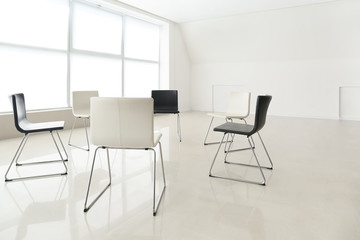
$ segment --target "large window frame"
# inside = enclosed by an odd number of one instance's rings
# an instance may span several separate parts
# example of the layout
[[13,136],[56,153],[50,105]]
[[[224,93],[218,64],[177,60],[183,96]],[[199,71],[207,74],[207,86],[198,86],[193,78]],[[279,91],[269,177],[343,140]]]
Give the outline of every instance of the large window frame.
[[[72,78],[71,71],[71,58],[77,55],[92,57],[99,57],[103,58],[116,59],[122,61],[118,68],[121,68],[121,79],[119,79],[121,86],[118,97],[122,97],[126,95],[125,76],[126,72],[125,65],[127,61],[142,63],[146,63],[157,64],[158,71],[156,88],[159,89],[169,86],[169,82],[168,75],[166,76],[167,69],[161,70],[168,65],[168,59],[165,59],[165,64],[162,63],[162,58],[164,61],[164,56],[169,57],[169,53],[166,54],[168,43],[164,48],[163,42],[168,40],[169,22],[164,21],[124,9],[123,7],[104,2],[100,0],[69,0],[68,5],[69,9],[68,13],[68,45],[66,50],[61,50],[53,48],[45,48],[37,46],[31,46],[23,44],[17,44],[6,42],[0,42],[0,47],[10,47],[19,49],[23,49],[41,51],[66,54],[67,61],[66,78],[63,83],[66,84],[66,99],[67,105],[62,107],[38,108],[27,108],[31,111],[54,110],[56,109],[71,108],[71,95],[72,90],[71,85]],[[121,16],[122,20],[122,29],[121,54],[115,54],[96,51],[91,51],[79,49],[73,47],[73,29],[74,23],[73,19],[74,15],[74,3]],[[159,51],[157,59],[146,59],[125,57],[124,47],[125,48],[124,44],[126,20],[130,18],[135,19],[156,25],[159,27]],[[0,113],[6,113],[9,111],[4,111],[0,108]],[[164,40],[164,32],[166,32],[167,39]],[[149,90],[149,97],[151,93]]]

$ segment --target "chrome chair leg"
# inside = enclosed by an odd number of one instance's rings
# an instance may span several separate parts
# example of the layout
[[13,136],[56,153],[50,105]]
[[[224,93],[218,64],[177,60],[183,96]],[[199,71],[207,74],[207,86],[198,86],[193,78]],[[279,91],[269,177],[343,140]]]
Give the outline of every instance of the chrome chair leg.
[[[252,181],[243,179],[239,179],[227,177],[220,176],[214,175],[212,173],[212,169],[214,165],[216,159],[220,149],[223,141],[226,135],[230,133],[225,133],[223,136],[221,141],[214,158],[210,168],[209,175],[209,177],[219,178],[222,179],[235,181],[249,183],[253,184],[264,185],[266,184],[266,180],[260,165],[256,155],[253,147],[249,139],[248,140],[249,143],[254,155],[258,165],[257,166],[259,169],[261,173],[262,177],[264,181],[262,182]],[[225,157],[227,156],[228,152],[227,152]]]
[[[52,132],[51,130],[50,132],[53,140],[61,159],[57,160],[38,161],[34,162],[24,163],[20,163],[18,162],[20,155],[21,155],[25,145],[26,144],[30,134],[28,133],[24,136],[6,172],[5,177],[5,181],[23,180],[30,179],[46,177],[57,176],[67,175],[67,171],[68,171],[65,161],[68,161],[68,156],[60,137],[58,133],[58,131],[56,131],[57,135],[66,157],[65,160],[61,152]],[[14,162],[15,162],[15,166],[22,166],[40,164],[59,162],[61,161],[62,162],[65,169],[65,172],[56,173],[52,174],[37,175],[25,177],[12,178],[8,178],[8,176],[9,172],[12,167]]]
[[[111,178],[111,173],[109,157],[109,153],[108,148],[102,147],[97,147],[94,153],[93,161],[88,184],[87,192],[84,205],[84,212],[87,212],[96,202],[110,186],[111,184],[112,179]],[[107,153],[108,170],[109,174],[109,182],[108,184],[94,200],[88,205],[87,205],[89,194],[91,182],[93,174],[94,166],[97,152],[100,148],[105,149],[106,149]]]
[[182,141],[181,134],[180,120],[180,116],[178,112],[177,115],[177,131],[180,143]]
[[266,147],[265,146],[264,142],[263,141],[259,132],[257,132],[262,144],[267,155],[269,161],[271,165],[272,166],[268,169],[273,169],[273,163],[270,157]]
[[86,137],[87,144],[87,148],[85,148],[72,144],[71,143],[72,134],[76,123],[77,119],[81,117],[75,117],[75,118],[70,134],[68,142],[69,147],[70,146],[75,147],[82,150],[89,151],[90,151],[90,146],[88,134],[87,129],[87,125],[86,120],[89,118],[84,117],[83,120],[84,126]]
[[[268,153],[266,148],[258,131],[258,135],[261,141],[265,151],[268,157],[269,161],[271,165],[270,167],[268,166],[264,166],[260,165],[260,168],[272,170],[273,168],[273,164]],[[225,155],[225,157],[224,162],[228,164],[241,165],[241,166],[254,167],[259,167],[258,165],[248,164],[243,163],[231,162],[227,161],[227,155]],[[249,145],[252,147],[248,148],[228,151],[228,152],[239,151],[249,149],[255,150],[255,146],[253,146],[253,139],[251,135],[249,138],[248,136],[248,141],[250,138],[252,143]]]
[[220,142],[207,143],[206,141],[211,127],[214,117],[212,117],[207,131],[204,141],[204,145],[207,145],[216,144]]
[[160,141],[159,140],[159,145],[161,160],[162,169],[163,177],[163,181],[165,188],[166,186],[165,173],[163,161],[162,146]]
[[266,184],[266,180],[263,172],[257,157],[254,149],[252,146],[250,139],[248,137],[249,146],[250,144],[253,154],[255,157],[259,170],[261,173],[262,177],[264,181],[263,181],[262,185],[265,185]]
[[70,145],[72,144],[70,144],[72,136],[73,130],[75,126],[77,121],[77,117],[75,117],[73,123],[72,128],[70,132],[69,140],[68,141],[68,145],[72,146]]
[[15,159],[16,166],[20,166],[23,164],[19,163],[18,164],[18,160],[24,148],[29,137],[29,134],[25,134],[25,135],[22,140],[18,149],[15,154],[14,159],[16,155],[16,161]]
[[154,175],[153,184],[153,216],[156,216],[159,206],[160,203],[162,199],[166,186],[165,175],[163,162],[162,153],[161,143],[159,142],[160,149],[161,161],[163,176],[163,187],[161,191],[160,195],[157,202],[156,203],[156,198],[155,194],[156,190],[156,152],[154,149],[150,149],[148,150],[152,150],[154,154],[154,168],[153,177]]
[[[207,138],[213,122],[214,118],[213,116],[212,118],[209,125],[206,135],[204,141],[204,145],[209,145],[218,144],[221,142],[206,142]],[[227,139],[226,143],[228,141]]]
[[[248,150],[252,149],[250,148],[243,148],[231,150],[230,151],[231,143],[226,151],[226,147],[224,151],[225,153],[228,152],[234,152]],[[250,137],[252,141],[253,146],[255,149],[255,144],[253,139],[251,135]],[[232,134],[233,138],[232,136],[232,142],[233,142],[235,135],[236,134]],[[244,119],[240,119],[242,120],[246,123],[244,124],[247,124],[246,120]]]
[[[108,148],[102,147],[97,147],[94,154],[93,161],[90,174],[85,201],[84,206],[84,212],[87,212],[97,201],[104,193],[110,186],[112,181],[111,176],[110,162],[109,157],[109,153]],[[103,189],[99,195],[95,197],[95,198],[92,202],[88,204],[88,201],[91,183],[93,175],[95,161],[96,159],[97,152],[100,148],[108,150],[107,151],[107,158],[108,166],[109,178],[109,182],[107,186]],[[156,152],[153,148],[145,149],[146,150],[152,150],[154,153],[154,177],[153,182],[154,180],[153,187],[153,216],[155,216],[157,212],[160,203],[164,194],[165,189],[166,187],[165,174],[163,160],[162,149],[160,141],[159,143],[161,160],[161,164],[163,173],[163,187],[157,202],[156,201],[156,195],[155,197],[156,189]]]
[[212,173],[211,172],[216,159],[222,144],[225,136],[227,134],[225,133],[222,138],[222,140],[221,140],[218,148],[212,163],[209,171],[209,176],[212,177],[213,177]]

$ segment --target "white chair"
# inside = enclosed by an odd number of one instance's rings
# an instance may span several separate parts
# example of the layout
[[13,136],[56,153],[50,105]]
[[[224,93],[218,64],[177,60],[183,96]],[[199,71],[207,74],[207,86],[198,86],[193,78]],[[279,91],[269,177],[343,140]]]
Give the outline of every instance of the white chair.
[[222,118],[226,120],[226,122],[230,121],[231,123],[234,119],[238,119],[244,121],[246,124],[246,122],[245,118],[249,116],[250,110],[250,105],[251,93],[249,92],[231,92],[229,96],[229,100],[227,108],[227,111],[224,113],[208,113],[208,115],[212,117],[204,140],[204,145],[217,144],[220,142],[206,142],[207,140],[208,135],[213,122],[214,118]]
[[[70,134],[69,140],[68,141],[68,145],[71,146],[87,151],[89,151],[90,147],[87,130],[87,125],[86,121],[89,120],[90,116],[90,98],[93,97],[98,97],[98,91],[75,91],[73,92],[72,93],[72,111],[75,118]],[[83,119],[84,127],[86,135],[87,147],[88,148],[84,148],[73,144],[71,144],[71,139],[73,130],[75,126],[77,118],[78,119]]]
[[[96,97],[91,99],[90,138],[91,143],[98,146],[95,151],[88,185],[84,208],[84,212],[88,211],[107,189],[111,184],[111,174],[109,158],[109,149],[137,149],[152,150],[154,154],[153,175],[153,214],[155,217],[166,186],[164,169],[162,151],[160,140],[162,133],[154,133],[154,102],[152,98],[114,98]],[[100,149],[106,149],[109,175],[109,183],[104,189],[89,205],[87,204],[97,151]],[[156,174],[156,152],[154,148],[159,145],[163,178],[163,187],[161,191],[159,199],[156,204],[155,198]]]

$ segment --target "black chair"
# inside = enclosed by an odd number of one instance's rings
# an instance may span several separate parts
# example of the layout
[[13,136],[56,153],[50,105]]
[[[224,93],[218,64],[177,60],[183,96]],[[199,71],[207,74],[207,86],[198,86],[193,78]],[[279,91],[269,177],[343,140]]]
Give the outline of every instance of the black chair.
[[[265,125],[267,112],[272,96],[267,95],[265,96],[258,96],[257,100],[254,125],[230,122],[225,123],[219,126],[214,128],[214,131],[219,132],[223,132],[224,134],[221,141],[218,149],[216,153],[209,172],[209,176],[224,179],[257,184],[264,185],[266,184],[266,180],[262,168],[273,169],[273,164],[259,132]],[[234,134],[243,135],[247,137],[249,144],[258,165],[253,165],[249,164],[228,162],[226,159],[230,151],[227,151],[225,157],[225,163],[234,164],[259,168],[264,182],[259,182],[225,177],[212,175],[211,171],[213,167],[221,146],[223,142],[224,138],[228,134]],[[257,133],[259,137],[264,148],[268,158],[271,165],[270,167],[261,166],[259,162],[255,152],[255,148],[251,140],[251,136],[256,133]],[[230,144],[229,150],[231,146]]]
[[[13,108],[14,120],[16,129],[20,132],[25,134],[16,152],[14,157],[9,166],[5,175],[5,181],[19,180],[60,175],[67,175],[67,167],[65,163],[68,159],[66,151],[59,135],[58,130],[62,130],[64,127],[64,121],[45,122],[37,123],[32,123],[27,120],[26,113],[24,94],[20,93],[18,94],[14,94],[9,96]],[[19,163],[18,160],[31,133],[47,132],[48,130],[51,135],[61,159],[57,160],[53,160],[33,162]],[[24,177],[12,178],[7,177],[10,170],[13,164],[15,160],[16,166],[23,166],[28,165],[48,163],[52,163],[61,161],[64,164],[65,172],[40,175]],[[64,158],[54,137],[53,131],[55,131],[66,157]]]
[[182,141],[181,137],[180,118],[178,107],[178,91],[176,90],[152,90],[152,97],[154,100],[154,114],[177,114],[177,131],[179,138],[180,142]]

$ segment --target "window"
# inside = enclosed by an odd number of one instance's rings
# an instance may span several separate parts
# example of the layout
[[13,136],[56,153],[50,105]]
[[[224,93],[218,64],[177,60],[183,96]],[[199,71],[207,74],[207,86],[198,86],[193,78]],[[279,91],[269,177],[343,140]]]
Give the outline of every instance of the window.
[[[151,90],[159,88],[160,84],[160,57],[165,55],[161,53],[160,36],[165,36],[161,29],[168,29],[167,24],[158,22],[154,23],[123,14],[120,10],[109,4],[105,7],[78,0],[1,0],[0,17],[0,78],[6,83],[0,90],[0,112],[6,112],[11,111],[11,105],[5,97],[13,93],[23,92],[26,96],[27,109],[31,110],[70,107],[71,92],[77,90],[98,90],[101,96],[117,96],[140,97],[150,96]],[[169,41],[167,37],[163,42]]]
[[127,60],[124,67],[125,75],[124,77],[125,81],[124,85],[125,89],[125,97],[151,97],[151,90],[158,89],[159,79],[159,69],[158,63],[151,63],[139,61],[135,61]]
[[1,0],[0,17],[0,79],[5,82],[0,90],[0,95],[2,99],[0,102],[0,111],[11,111],[11,107],[9,102],[5,97],[13,93],[22,92],[28,96],[26,99],[27,108],[32,109],[41,109],[63,107],[67,106],[67,84],[66,79],[67,73],[66,54],[68,33],[67,33],[68,23],[68,0],[35,0],[31,1],[23,0]]
[[0,15],[0,42],[45,48],[67,50],[68,30],[68,19],[69,13],[68,0],[1,0]]
[[98,90],[101,96],[121,96],[121,91],[122,87],[121,82],[122,75],[121,60],[117,59],[96,56],[76,54],[72,54],[71,59],[71,87],[72,91],[79,90]]
[[127,17],[125,23],[125,57],[127,58],[148,60],[157,62],[159,59],[159,40],[160,35],[159,30],[159,26],[154,24],[150,23],[130,17]]
[[73,20],[72,43],[70,63],[70,75],[71,91],[80,90],[98,90],[102,96],[122,96],[122,16],[96,8],[79,3],[75,3],[73,9]]
[[122,41],[122,16],[105,11],[101,9],[78,3],[74,3],[73,12],[72,47],[75,49],[86,50],[94,52],[107,53],[121,55]]
[[124,96],[129,97],[151,97],[151,90],[158,89],[159,87],[159,46],[160,30],[158,25],[146,22],[130,17],[125,17],[125,29],[124,46],[125,50],[124,77]]

